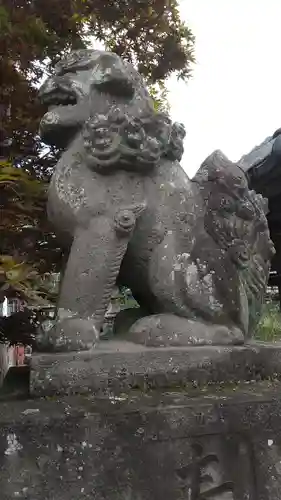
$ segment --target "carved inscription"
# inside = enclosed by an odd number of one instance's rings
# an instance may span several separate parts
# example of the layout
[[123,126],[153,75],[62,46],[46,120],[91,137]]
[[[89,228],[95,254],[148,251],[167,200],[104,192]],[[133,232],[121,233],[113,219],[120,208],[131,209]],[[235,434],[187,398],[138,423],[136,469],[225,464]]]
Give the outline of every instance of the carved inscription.
[[203,447],[197,443],[192,445],[192,458],[191,463],[177,470],[177,475],[182,484],[182,488],[185,500],[203,500],[207,499],[218,500],[234,500],[233,489],[234,491],[234,485],[232,481],[223,481],[223,471],[222,466],[217,455],[210,453],[205,454]]

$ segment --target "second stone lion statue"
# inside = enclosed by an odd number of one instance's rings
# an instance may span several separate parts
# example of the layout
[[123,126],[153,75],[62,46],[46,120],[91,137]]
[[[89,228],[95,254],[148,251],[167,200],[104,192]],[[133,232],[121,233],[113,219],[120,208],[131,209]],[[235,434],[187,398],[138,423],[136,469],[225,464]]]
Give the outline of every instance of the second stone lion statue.
[[55,325],[48,338],[49,347],[58,350],[90,350],[99,339],[106,309],[116,283],[129,287],[140,305],[144,316],[131,326],[128,340],[153,346],[219,344],[241,344],[250,336],[257,321],[266,287],[273,249],[267,226],[265,201],[249,189],[243,172],[217,150],[205,161],[192,182],[179,164],[183,152],[184,128],[179,124],[172,124],[168,116],[154,110],[153,103],[140,76],[133,67],[112,53],[90,50],[80,50],[73,53],[56,65],[53,76],[46,81],[40,91],[41,99],[50,108],[41,120],[40,133],[44,141],[59,147],[64,151],[55,169],[49,191],[48,212],[64,247],[70,250],[62,281]]

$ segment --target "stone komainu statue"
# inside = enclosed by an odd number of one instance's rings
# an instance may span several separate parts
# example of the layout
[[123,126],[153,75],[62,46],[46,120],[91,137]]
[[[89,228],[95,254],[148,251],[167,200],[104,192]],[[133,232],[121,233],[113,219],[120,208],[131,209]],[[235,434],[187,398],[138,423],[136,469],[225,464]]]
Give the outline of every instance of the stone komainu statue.
[[249,190],[244,173],[218,151],[207,158],[193,180],[189,179],[179,164],[183,151],[184,129],[181,124],[173,124],[167,115],[155,111],[152,101],[140,76],[133,67],[112,53],[90,50],[80,50],[73,53],[56,65],[53,76],[46,81],[40,91],[42,102],[50,107],[40,123],[40,135],[46,143],[62,148],[63,152],[53,174],[49,190],[48,212],[64,247],[69,253],[62,280],[55,325],[48,337],[49,348],[60,350],[79,350],[91,348],[99,338],[105,312],[116,283],[129,287],[140,305],[143,316],[132,325],[127,339],[148,345],[241,344],[250,336],[257,321],[267,283],[270,262],[273,252],[265,216],[266,204],[262,197]]

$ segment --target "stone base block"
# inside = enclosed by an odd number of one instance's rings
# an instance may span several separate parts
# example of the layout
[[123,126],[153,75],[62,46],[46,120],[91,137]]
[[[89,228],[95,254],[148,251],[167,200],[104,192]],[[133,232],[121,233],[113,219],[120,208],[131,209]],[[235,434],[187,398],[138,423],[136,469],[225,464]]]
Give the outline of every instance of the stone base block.
[[58,394],[84,394],[111,391],[115,393],[126,391],[132,388],[139,388],[143,389],[200,386],[213,383],[225,383],[256,380],[279,377],[281,370],[281,346],[277,344],[254,343],[238,347],[214,347],[150,348],[123,341],[103,341],[93,352],[84,352],[60,354],[41,354],[33,356],[31,375],[31,396],[42,396]]
[[23,499],[36,500],[191,500],[281,500],[281,382],[260,382],[255,384],[241,384],[237,387],[220,388],[213,386],[204,392],[197,389],[191,394],[185,391],[163,392],[156,390],[144,394],[140,391],[132,391],[124,397],[108,396],[100,397],[89,395],[19,401],[1,404],[0,419],[0,482],[1,500]]
[[279,345],[253,344],[242,347],[147,348],[124,342],[107,341],[90,353],[36,355],[32,362],[29,399],[0,402],[0,500],[26,499],[31,500],[269,500],[281,500],[281,350]]

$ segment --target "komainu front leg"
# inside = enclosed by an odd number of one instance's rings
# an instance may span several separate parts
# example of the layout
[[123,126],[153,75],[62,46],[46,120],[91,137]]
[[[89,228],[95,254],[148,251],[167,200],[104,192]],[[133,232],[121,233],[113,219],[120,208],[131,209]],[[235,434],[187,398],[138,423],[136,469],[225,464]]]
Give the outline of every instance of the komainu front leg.
[[[99,339],[100,331],[103,324],[104,318],[127,246],[135,226],[136,220],[146,206],[141,204],[122,209],[117,212],[114,218],[103,216],[94,219],[87,228],[79,228],[74,239],[63,280],[59,299],[56,323],[52,330],[48,335],[48,350],[67,351],[88,350],[92,348]],[[43,349],[47,349],[46,342],[41,342]]]

